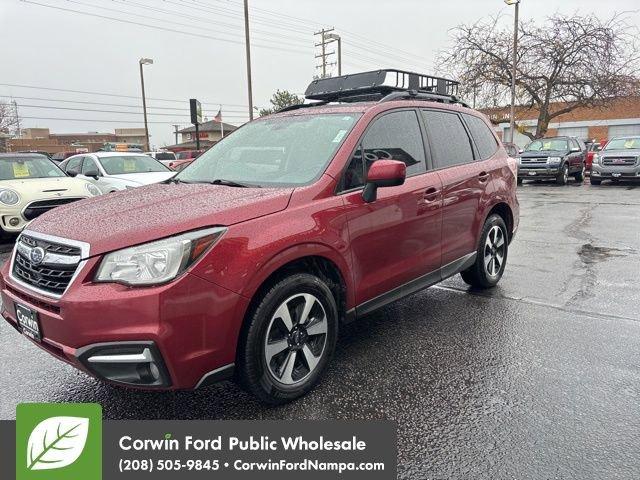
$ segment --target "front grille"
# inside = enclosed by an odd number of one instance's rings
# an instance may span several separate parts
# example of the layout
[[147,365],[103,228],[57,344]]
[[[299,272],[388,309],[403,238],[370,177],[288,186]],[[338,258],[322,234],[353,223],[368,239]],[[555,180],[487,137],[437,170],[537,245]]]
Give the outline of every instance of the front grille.
[[39,247],[43,248],[46,252],[57,253],[65,255],[73,256],[77,256],[81,255],[81,249],[78,247],[65,245],[42,240],[31,237],[27,235],[23,234],[20,238],[21,242],[31,247]]
[[26,207],[24,211],[24,218],[27,220],[32,220],[36,218],[46,212],[56,207],[73,202],[80,200],[82,198],[62,198],[58,199],[53,199],[33,202]]
[[546,164],[547,162],[547,157],[538,157],[536,158],[521,158],[521,163],[526,164],[524,163],[539,164]]
[[633,157],[627,156],[629,157],[604,157],[602,161],[603,165],[616,166],[631,166],[636,165],[637,157]]
[[[15,278],[38,289],[58,295],[62,295],[65,291],[73,278],[81,259],[81,248],[51,242],[24,235],[19,238],[16,248],[12,273]],[[30,252],[37,247],[42,248],[45,253],[44,258],[32,260]]]

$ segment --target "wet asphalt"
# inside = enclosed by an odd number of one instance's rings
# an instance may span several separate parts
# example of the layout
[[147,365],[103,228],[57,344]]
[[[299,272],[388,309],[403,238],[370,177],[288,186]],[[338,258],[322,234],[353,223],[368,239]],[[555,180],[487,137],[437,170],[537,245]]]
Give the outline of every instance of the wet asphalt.
[[397,422],[399,479],[448,478],[526,478],[629,479],[640,477],[640,212],[640,185],[558,186],[547,184],[525,184],[519,191],[522,225],[510,249],[507,270],[499,286],[490,292],[471,292],[458,276],[379,311],[342,330],[336,354],[322,383],[308,396],[284,407],[267,408],[229,382],[191,392],[145,393],[104,385],[41,352],[4,322],[0,322],[1,399],[0,419],[13,419],[18,402],[100,402],[108,419],[390,419]]

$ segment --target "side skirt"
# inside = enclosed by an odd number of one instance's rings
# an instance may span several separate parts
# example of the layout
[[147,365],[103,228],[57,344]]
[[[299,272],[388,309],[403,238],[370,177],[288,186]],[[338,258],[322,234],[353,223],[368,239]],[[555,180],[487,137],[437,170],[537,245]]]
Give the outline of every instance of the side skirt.
[[346,313],[345,323],[349,323],[354,320],[370,313],[382,307],[440,282],[472,266],[476,260],[477,252],[472,252],[434,271],[413,280],[394,289],[380,295],[359,305]]

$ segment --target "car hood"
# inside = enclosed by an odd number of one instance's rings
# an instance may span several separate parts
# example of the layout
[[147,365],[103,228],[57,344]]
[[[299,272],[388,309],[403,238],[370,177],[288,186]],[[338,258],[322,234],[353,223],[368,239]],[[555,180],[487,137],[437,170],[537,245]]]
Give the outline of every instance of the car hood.
[[613,150],[603,150],[597,153],[602,157],[635,157],[640,156],[640,149],[619,149]]
[[151,185],[92,198],[73,205],[59,207],[38,217],[29,225],[28,230],[90,243],[90,255],[95,255],[158,239],[191,230],[218,225],[230,225],[278,212],[287,207],[294,188],[237,188],[219,185],[197,184],[173,184]]
[[558,156],[562,157],[567,155],[569,153],[566,151],[549,150],[545,151],[538,151],[524,152],[520,154],[520,158],[545,158],[549,157]]
[[90,196],[85,186],[87,182],[83,180],[64,176],[66,177],[38,178],[3,180],[0,181],[0,188],[7,188],[16,190],[24,200],[25,197],[34,198],[71,197],[86,197]]
[[114,175],[109,175],[105,178],[111,179],[115,179],[123,181],[132,185],[147,185],[164,181],[174,176],[177,172],[148,172],[146,173],[138,173]]

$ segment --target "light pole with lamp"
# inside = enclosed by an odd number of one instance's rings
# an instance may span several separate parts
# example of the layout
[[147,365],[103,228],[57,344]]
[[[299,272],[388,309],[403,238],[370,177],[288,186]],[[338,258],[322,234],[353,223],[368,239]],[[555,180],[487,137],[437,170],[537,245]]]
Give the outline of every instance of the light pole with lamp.
[[153,64],[153,59],[147,58],[141,58],[139,61],[140,74],[142,91],[143,110],[144,118],[145,131],[146,147],[146,151],[150,151],[150,147],[148,126],[146,104],[146,100],[144,79],[143,70],[143,65],[149,65]]
[[511,97],[510,120],[510,142],[514,144],[515,128],[515,100],[516,92],[517,52],[518,34],[519,8],[520,0],[503,0],[508,5],[515,5],[514,23],[513,46],[512,71],[511,86]]

